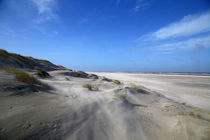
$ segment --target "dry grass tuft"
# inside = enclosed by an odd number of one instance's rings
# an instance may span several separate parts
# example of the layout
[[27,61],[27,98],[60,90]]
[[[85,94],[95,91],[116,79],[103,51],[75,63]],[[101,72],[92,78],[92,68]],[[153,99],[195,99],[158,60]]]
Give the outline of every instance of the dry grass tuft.
[[183,105],[186,105],[186,103],[184,102],[180,103]]
[[47,72],[43,70],[37,68],[36,70],[37,72],[35,74],[42,78],[45,78],[50,76],[51,75]]
[[201,119],[203,118],[203,116],[199,114],[196,114],[192,112],[190,112],[189,115],[196,118]]
[[112,82],[114,82],[116,84],[120,84],[122,83],[118,80],[112,80]]
[[34,77],[25,72],[15,68],[9,67],[2,67],[4,68],[0,68],[2,69],[9,73],[13,74],[15,76],[16,80],[20,81],[21,82],[25,83],[29,85],[40,85],[45,87],[49,87],[49,86],[43,83]]
[[132,87],[137,91],[141,89],[141,87],[136,85],[137,84],[131,83],[130,86]]
[[81,87],[86,88],[90,90],[94,89],[92,88],[94,87],[90,84],[85,84]]
[[114,82],[116,84],[120,84],[122,83],[118,80],[110,79],[106,77],[103,77],[102,81],[103,80],[110,82]]
[[103,77],[102,81],[103,80],[108,81],[109,82],[113,80],[106,77]]
[[100,78],[97,76],[99,75],[93,74],[92,74],[90,76],[95,78],[96,79]]

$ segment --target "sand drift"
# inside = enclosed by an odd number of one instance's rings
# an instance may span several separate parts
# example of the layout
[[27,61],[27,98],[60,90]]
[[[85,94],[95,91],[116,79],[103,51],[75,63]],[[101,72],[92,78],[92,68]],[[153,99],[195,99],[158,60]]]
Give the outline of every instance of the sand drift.
[[102,76],[106,76],[124,81],[128,83],[131,82],[135,82],[133,83],[139,84],[148,88],[155,91],[159,92],[167,97],[181,102],[185,102],[190,104],[191,105],[199,107],[206,110],[210,111],[210,76],[194,75],[190,75],[170,74],[153,74],[133,73],[106,73],[101,72],[97,73],[95,73]]
[[[0,103],[0,139],[15,139],[32,140],[36,139],[47,140],[59,140],[63,139],[68,140],[175,140],[173,139],[182,140],[188,139],[193,140],[210,139],[210,114],[207,110],[206,103],[202,104],[198,104],[197,99],[193,102],[188,102],[180,95],[194,95],[200,97],[199,99],[204,99],[209,100],[208,95],[208,89],[209,79],[201,77],[199,84],[203,83],[200,88],[196,88],[198,79],[180,77],[187,84],[181,86],[177,81],[181,79],[178,77],[173,77],[164,76],[158,79],[158,76],[142,75],[135,75],[123,73],[96,73],[109,78],[100,77],[94,78],[94,76],[90,78],[85,78],[70,76],[70,71],[66,70],[58,70],[50,72],[51,77],[46,79],[39,79],[53,88],[49,91],[43,91],[35,92],[27,89],[27,94],[18,95],[17,93],[13,96],[17,90],[5,91],[1,91]],[[189,104],[194,102],[203,109]],[[195,84],[190,91],[189,82]],[[8,77],[6,74],[4,77],[4,84]],[[194,89],[203,95],[192,92]],[[119,79],[120,81],[113,80],[108,78]],[[167,91],[164,87],[171,90]],[[187,79],[191,80],[187,83]],[[180,91],[175,95],[176,91]],[[5,96],[7,94],[10,96]]]

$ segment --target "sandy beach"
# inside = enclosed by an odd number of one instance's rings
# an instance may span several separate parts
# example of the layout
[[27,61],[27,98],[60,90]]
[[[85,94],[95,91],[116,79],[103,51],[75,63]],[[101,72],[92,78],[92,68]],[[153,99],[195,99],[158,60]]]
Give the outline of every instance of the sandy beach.
[[[9,91],[1,90],[0,105],[0,139],[25,139],[29,140],[34,139],[44,139],[89,140],[145,140],[206,140],[210,138],[210,115],[208,111],[208,103],[203,101],[209,101],[208,91],[209,77],[201,77],[173,75],[174,76],[165,75],[114,73],[94,73],[100,76],[90,76],[85,78],[72,76],[72,71],[66,70],[58,70],[49,72],[51,78],[39,79],[53,88],[48,91],[41,91],[35,92],[28,90],[26,94],[17,94],[18,89]],[[8,81],[9,85],[16,85],[21,83],[16,82],[11,75],[1,71],[1,78],[4,82]],[[182,97],[181,94],[198,96],[201,101],[189,101]],[[83,87],[90,83],[91,88]],[[194,93],[193,91],[200,91],[201,94]],[[111,79],[119,79],[120,83],[113,80]],[[177,82],[182,78],[182,82]],[[187,85],[182,85],[183,81]],[[189,87],[190,82],[193,86]],[[25,92],[26,88],[21,91]],[[183,91],[179,93],[176,91]],[[201,102],[204,104],[199,104]]]
[[124,81],[125,83],[129,83],[133,82],[136,84],[138,84],[148,88],[154,91],[156,91],[171,99],[176,100],[180,102],[185,102],[188,104],[210,111],[210,76],[195,75],[179,74],[156,74],[144,73],[146,74],[140,73],[109,73],[97,72],[99,73],[94,73],[102,76],[106,76]]

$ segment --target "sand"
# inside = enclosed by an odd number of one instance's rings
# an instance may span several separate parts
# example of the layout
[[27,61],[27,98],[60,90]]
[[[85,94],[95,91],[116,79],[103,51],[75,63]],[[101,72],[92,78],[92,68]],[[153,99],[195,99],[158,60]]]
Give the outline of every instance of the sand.
[[118,79],[127,83],[133,83],[141,85],[155,91],[159,92],[169,98],[180,102],[185,102],[188,104],[210,111],[210,76],[194,75],[172,74],[157,74],[129,73],[106,73],[100,72],[98,73],[94,73],[103,76],[112,77],[110,78]]
[[[209,77],[205,78],[201,77],[197,79],[193,77],[181,77],[186,84],[178,83],[180,76],[171,77],[167,76],[130,74],[124,73],[97,73],[97,74],[120,80],[120,85],[110,81],[103,80],[103,77],[95,78],[83,78],[70,76],[68,70],[60,70],[50,72],[51,77],[46,79],[39,79],[53,87],[48,91],[40,91],[36,92],[28,91],[28,94],[20,95],[14,94],[17,90],[6,91],[1,87],[6,86],[21,84],[14,80],[12,76],[5,73],[1,72],[0,79],[1,88],[0,93],[0,139],[43,139],[88,140],[188,140],[204,140],[210,139],[210,114],[208,111],[208,104],[203,99],[209,100],[208,88],[209,81]],[[192,95],[198,97],[198,101],[193,97],[193,102],[182,98],[182,94],[191,96]],[[92,84],[92,90],[83,87],[86,84]],[[193,92],[193,90],[201,92],[199,94]],[[173,94],[179,91],[181,93]],[[193,83],[191,87],[189,83]],[[187,103],[182,103],[183,100]]]

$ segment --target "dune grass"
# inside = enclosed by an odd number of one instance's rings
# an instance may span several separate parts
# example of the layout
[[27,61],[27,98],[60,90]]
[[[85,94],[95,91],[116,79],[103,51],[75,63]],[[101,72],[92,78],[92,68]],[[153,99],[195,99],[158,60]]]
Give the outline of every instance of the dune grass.
[[101,79],[109,82],[112,82],[116,84],[120,84],[122,83],[118,80],[112,79],[106,78],[108,77],[103,77],[103,79]]
[[104,78],[101,80],[109,81],[109,82],[113,80],[106,77],[102,77]]
[[30,75],[27,73],[21,70],[15,68],[9,67],[2,67],[4,68],[0,68],[2,69],[9,73],[13,74],[15,76],[16,80],[20,81],[21,82],[25,83],[29,85],[40,85],[45,87],[49,87],[48,85],[43,83],[31,75]]
[[136,85],[137,84],[131,83],[130,86],[132,87],[137,91],[141,89],[141,87]]
[[189,115],[196,118],[201,119],[203,118],[203,116],[199,114],[196,114],[192,112],[190,112]]
[[85,84],[81,87],[86,88],[90,90],[94,89],[92,88],[94,87],[90,84]]
[[36,70],[37,72],[35,74],[42,78],[45,78],[50,76],[51,75],[47,72],[43,70],[37,68]]
[[77,71],[78,78],[79,77],[87,77],[88,75],[88,74],[82,71]]
[[95,78],[96,79],[100,78],[97,76],[99,75],[93,74],[92,74],[90,76]]
[[186,105],[186,103],[184,102],[180,103],[183,105]]
[[120,84],[122,83],[118,80],[112,80],[112,82],[114,82],[116,84]]

